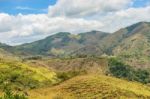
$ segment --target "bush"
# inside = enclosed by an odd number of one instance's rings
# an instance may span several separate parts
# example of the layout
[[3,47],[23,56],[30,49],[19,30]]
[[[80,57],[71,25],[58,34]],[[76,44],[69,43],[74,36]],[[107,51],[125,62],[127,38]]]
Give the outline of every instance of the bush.
[[135,80],[146,84],[149,83],[150,83],[150,72],[146,70],[144,70],[138,69],[135,73],[136,77]]
[[126,65],[114,58],[113,58],[109,60],[109,72],[110,70],[111,74],[114,74],[112,75],[120,78],[124,77],[122,78],[127,78],[131,77],[132,73],[132,70],[130,66]]
[[5,92],[3,96],[1,97],[0,98],[1,99],[29,99],[23,94],[17,94],[13,93],[10,89],[7,88],[3,91]]
[[150,83],[150,72],[147,70],[142,70],[140,69],[136,70],[130,66],[125,64],[118,59],[116,58],[110,58],[109,61],[109,66],[108,64],[109,68],[109,73],[116,77],[121,78],[122,78],[132,81],[137,81],[145,84]]

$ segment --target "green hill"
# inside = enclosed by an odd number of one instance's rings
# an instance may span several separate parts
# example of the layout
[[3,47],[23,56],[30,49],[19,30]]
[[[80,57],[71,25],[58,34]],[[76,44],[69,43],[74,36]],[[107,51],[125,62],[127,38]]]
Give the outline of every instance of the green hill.
[[[75,51],[84,47],[88,46],[95,45],[103,38],[109,34],[107,33],[97,31],[93,31],[91,32],[83,33],[76,35],[64,32],[58,33],[54,35],[48,37],[42,40],[36,41],[32,43],[25,44],[18,46],[17,45],[14,49],[15,53],[23,55],[43,55],[54,56],[58,56],[62,55],[64,56],[69,55]],[[94,53],[98,53],[102,54],[102,52],[101,50],[97,51],[96,49],[92,49],[94,50],[90,50]],[[89,50],[89,48],[85,48],[88,50]],[[91,53],[87,53],[85,54],[89,54]]]
[[40,55],[45,56],[56,57],[81,56],[100,56],[104,54],[117,56],[119,57],[128,64],[137,68],[149,68],[150,61],[150,23],[148,22],[141,22],[134,24],[125,28],[123,28],[111,34],[103,32],[97,31],[93,31],[85,33],[81,33],[76,35],[69,33],[65,32],[61,32],[50,36],[44,39],[30,43],[25,44],[17,46],[9,46],[5,44],[0,44],[0,54],[2,53],[6,54],[6,53],[10,55],[11,54],[18,56],[26,57],[27,56],[35,56]]
[[7,59],[0,58],[0,89],[2,90],[4,87],[5,86],[9,87],[15,90],[22,90],[35,88],[43,86],[47,83],[47,84],[51,85],[57,83],[58,80],[56,76],[56,73],[43,67],[37,67],[39,66],[34,67],[27,65],[29,64],[22,63],[16,59],[11,59],[7,58]]
[[0,43],[0,54],[7,54],[5,53],[10,54],[12,54],[13,50],[14,52],[14,47],[8,45],[3,43]]
[[126,33],[125,38],[121,40],[119,44],[112,50],[113,52],[113,54],[118,56],[127,63],[138,68],[149,68],[150,60],[149,62],[150,58],[150,23],[142,22],[141,23],[135,24],[131,26],[126,28],[125,31],[129,31],[127,32]]
[[111,77],[106,76],[90,75],[88,76],[79,76],[69,80],[57,86],[50,88],[44,88],[40,89],[32,90],[29,95],[30,99],[149,99],[150,97],[150,88],[139,83],[134,82],[130,82]]

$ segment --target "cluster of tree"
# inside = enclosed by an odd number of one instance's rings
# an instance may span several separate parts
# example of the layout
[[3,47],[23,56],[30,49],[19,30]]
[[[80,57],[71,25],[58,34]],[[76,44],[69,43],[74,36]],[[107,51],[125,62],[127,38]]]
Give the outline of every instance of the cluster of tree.
[[109,73],[116,77],[121,78],[122,78],[132,81],[136,81],[146,84],[150,83],[150,71],[148,70],[139,69],[135,69],[130,66],[125,64],[118,59],[116,58],[110,58],[109,61],[109,66],[108,64],[109,68]]

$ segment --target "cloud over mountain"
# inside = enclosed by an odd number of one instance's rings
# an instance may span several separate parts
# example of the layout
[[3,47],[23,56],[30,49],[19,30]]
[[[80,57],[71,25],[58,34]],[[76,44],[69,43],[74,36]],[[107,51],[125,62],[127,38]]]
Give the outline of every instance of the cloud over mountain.
[[52,34],[65,31],[73,33],[86,32],[86,31],[97,30],[109,32],[113,32],[122,27],[141,21],[150,21],[150,6],[148,5],[144,7],[137,8],[131,7],[135,0],[87,0],[58,0],[56,4],[54,5],[49,6],[47,14],[29,14],[25,15],[21,14],[16,15],[12,15],[5,13],[0,13],[0,42],[2,42],[10,44],[18,44],[27,42],[31,42],[45,37]]

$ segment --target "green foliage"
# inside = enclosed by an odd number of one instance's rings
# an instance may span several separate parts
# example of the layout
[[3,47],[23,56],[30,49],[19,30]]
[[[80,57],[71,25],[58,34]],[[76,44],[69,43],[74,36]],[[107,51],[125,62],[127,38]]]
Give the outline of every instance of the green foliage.
[[146,84],[146,83],[150,83],[150,72],[146,70],[137,69],[139,70],[135,71],[136,78],[135,79],[135,80]]
[[13,89],[18,89],[20,90],[24,88],[31,88],[31,89],[39,86],[39,81],[36,80],[31,78],[30,73],[29,74],[25,74],[24,71],[20,70],[22,69],[18,70],[16,69],[12,70],[12,68],[9,68],[5,69],[0,69],[0,79],[1,77],[0,82],[0,88],[2,88],[3,84],[7,82],[8,84],[8,86],[15,88]]
[[29,66],[26,64],[21,63],[17,61],[0,60],[0,89],[4,89],[3,87],[6,82],[8,84],[6,85],[12,89],[18,90],[31,89],[37,88],[45,85],[48,84],[52,85],[53,83],[57,82],[57,79],[55,75],[57,75],[53,72],[48,70],[48,69],[40,67],[35,67],[37,68]]
[[109,72],[114,76],[120,78],[124,78],[128,80],[141,82],[142,83],[146,83],[144,84],[149,83],[150,83],[150,72],[147,70],[142,70],[140,69],[136,70],[134,69],[130,66],[125,64],[118,59],[116,58],[112,58],[110,59],[109,60]]
[[0,97],[0,99],[28,99],[25,95],[15,94],[11,93],[13,92],[7,91],[6,91],[4,95],[5,96]]
[[109,61],[109,68],[110,72],[114,75],[113,76],[119,77],[122,78],[120,77],[127,78],[131,77],[132,73],[131,71],[132,71],[131,67],[127,65],[126,65],[114,58],[111,58]]
[[11,89],[9,88],[7,87],[9,86],[5,86],[4,93],[5,94],[1,97],[0,98],[1,99],[29,99],[23,94],[13,93]]

